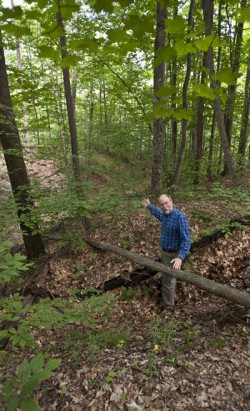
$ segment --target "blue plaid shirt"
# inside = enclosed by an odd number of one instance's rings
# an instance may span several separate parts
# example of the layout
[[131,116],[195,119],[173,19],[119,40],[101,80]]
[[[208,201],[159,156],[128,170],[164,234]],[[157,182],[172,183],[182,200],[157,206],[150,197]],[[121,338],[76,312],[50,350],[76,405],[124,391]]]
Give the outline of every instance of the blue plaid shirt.
[[173,210],[170,214],[165,214],[158,208],[150,204],[147,207],[154,216],[162,223],[160,241],[160,245],[164,250],[171,251],[178,251],[178,257],[183,260],[187,255],[190,249],[191,242],[189,229],[189,225],[186,217],[182,212],[175,208]]

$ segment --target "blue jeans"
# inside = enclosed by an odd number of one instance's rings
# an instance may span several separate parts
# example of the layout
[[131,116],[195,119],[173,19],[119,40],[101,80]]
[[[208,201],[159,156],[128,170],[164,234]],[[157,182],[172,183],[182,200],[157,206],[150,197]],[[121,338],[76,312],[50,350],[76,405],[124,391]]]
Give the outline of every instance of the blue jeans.
[[[164,306],[165,307],[173,307],[174,305],[175,294],[176,286],[176,278],[173,277],[168,274],[163,273],[162,282],[162,298]],[[176,253],[167,253],[166,251],[162,250],[161,255],[161,259],[162,263],[172,268],[173,268],[172,264],[170,264],[170,261],[176,257]]]

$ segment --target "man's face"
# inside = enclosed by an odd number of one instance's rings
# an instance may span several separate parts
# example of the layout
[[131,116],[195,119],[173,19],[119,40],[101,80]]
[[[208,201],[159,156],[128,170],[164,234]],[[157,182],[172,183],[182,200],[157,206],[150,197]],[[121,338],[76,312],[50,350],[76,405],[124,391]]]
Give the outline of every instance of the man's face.
[[159,197],[159,203],[160,207],[164,214],[170,214],[173,210],[173,204],[172,200],[170,200],[167,196],[163,195]]

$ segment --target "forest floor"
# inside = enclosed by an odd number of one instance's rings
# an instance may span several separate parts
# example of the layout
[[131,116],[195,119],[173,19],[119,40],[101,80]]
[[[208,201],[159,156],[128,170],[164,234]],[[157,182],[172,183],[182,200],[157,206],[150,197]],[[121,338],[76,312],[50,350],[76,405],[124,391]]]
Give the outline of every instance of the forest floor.
[[[163,317],[161,310],[161,273],[157,274],[141,284],[128,288],[122,287],[105,293],[105,302],[99,312],[95,312],[98,296],[81,301],[79,294],[97,287],[105,281],[119,275],[125,278],[139,267],[134,263],[114,254],[94,249],[88,245],[77,251],[71,246],[62,246],[52,241],[46,245],[51,254],[48,273],[43,285],[53,295],[59,296],[81,307],[86,303],[90,314],[93,310],[92,324],[72,324],[59,329],[33,329],[36,345],[22,350],[10,347],[1,365],[4,382],[14,376],[18,364],[26,357],[29,361],[40,350],[49,358],[61,358],[61,364],[50,379],[43,382],[35,391],[35,396],[42,411],[56,410],[89,411],[115,410],[140,411],[196,410],[247,411],[250,406],[250,357],[249,342],[250,318],[248,310],[206,292],[190,284],[178,283],[175,313]],[[217,199],[210,203],[199,198],[187,201],[178,201],[176,206],[186,214],[190,223],[192,238],[197,239],[204,233],[215,228],[215,221],[223,221],[226,235],[209,245],[194,250],[187,259],[183,268],[213,280],[244,290],[250,287],[250,228],[238,226],[231,233],[226,223],[231,218],[240,217],[249,210],[239,209],[230,211],[230,201],[219,195]],[[91,231],[91,238],[116,245],[153,259],[159,258],[159,223],[142,207],[114,216],[98,216],[99,221]],[[84,235],[79,225],[74,228],[79,238]],[[85,304],[82,315],[86,315]]]

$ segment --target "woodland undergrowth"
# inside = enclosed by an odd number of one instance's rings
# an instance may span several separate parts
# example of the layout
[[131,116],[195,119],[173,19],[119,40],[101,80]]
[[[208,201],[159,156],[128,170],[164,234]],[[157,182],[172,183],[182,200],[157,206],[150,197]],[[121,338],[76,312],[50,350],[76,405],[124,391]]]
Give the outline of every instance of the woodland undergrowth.
[[[46,242],[47,252],[51,254],[42,287],[50,292],[50,299],[37,298],[31,305],[24,300],[28,297],[17,293],[27,279],[27,274],[20,276],[20,271],[31,270],[20,254],[9,255],[0,263],[6,277],[4,285],[2,280],[2,319],[5,323],[0,336],[8,341],[1,351],[2,397],[3,411],[7,402],[7,409],[40,410],[198,410],[205,409],[228,410],[246,410],[250,400],[249,327],[249,312],[242,307],[232,304],[185,283],[178,284],[175,314],[164,317],[161,313],[161,274],[157,274],[141,284],[128,288],[124,287],[103,293],[96,288],[105,281],[119,275],[125,277],[137,268],[135,264],[120,257],[93,249],[84,243],[85,231],[77,215],[80,205],[71,201],[71,216],[66,211],[66,204],[69,200],[69,196],[64,200],[65,208],[59,215],[59,229]],[[235,190],[226,183],[207,183],[202,187],[183,186],[175,193],[174,204],[188,216],[193,242],[219,228],[225,234],[210,245],[195,249],[186,260],[183,268],[242,290],[249,289],[250,259],[249,252],[250,238],[249,227],[239,223],[232,227],[229,223],[230,219],[249,214],[249,196],[246,177],[244,184]],[[89,198],[83,208],[91,223],[90,236],[97,240],[111,243],[154,259],[160,256],[158,243],[159,225],[140,205],[140,198],[148,194],[143,170],[132,187],[131,183],[138,169],[125,174],[123,164],[117,171],[116,184],[100,163],[99,169],[89,170]],[[10,285],[6,278],[15,275],[16,293],[7,295]],[[50,191],[47,186],[47,208],[50,203]],[[56,182],[60,188],[65,185],[60,178]],[[46,221],[53,221],[53,211]],[[54,201],[59,204],[61,195]],[[10,246],[6,241],[2,247]],[[80,291],[83,298],[77,297]]]

